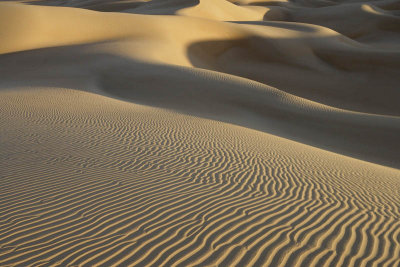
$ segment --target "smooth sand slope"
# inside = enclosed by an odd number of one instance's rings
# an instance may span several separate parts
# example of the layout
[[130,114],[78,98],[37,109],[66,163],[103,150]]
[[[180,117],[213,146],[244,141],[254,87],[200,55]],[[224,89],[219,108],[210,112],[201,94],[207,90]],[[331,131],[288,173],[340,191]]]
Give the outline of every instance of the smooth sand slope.
[[0,1],[0,266],[316,266],[400,266],[400,34],[400,6],[398,1],[282,1],[172,0],[134,1],[77,0],[73,1]]

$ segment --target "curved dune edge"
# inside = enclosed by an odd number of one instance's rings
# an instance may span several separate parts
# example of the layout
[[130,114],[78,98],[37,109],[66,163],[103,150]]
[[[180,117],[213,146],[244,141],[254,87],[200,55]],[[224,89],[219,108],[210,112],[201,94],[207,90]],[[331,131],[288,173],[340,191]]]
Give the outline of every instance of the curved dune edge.
[[396,267],[400,258],[400,220],[398,213],[400,174],[397,170],[345,157],[245,128],[111,99],[101,96],[77,91],[51,88],[15,92],[9,91],[1,93],[1,124],[9,127],[1,132],[3,165],[0,234],[2,248],[0,259],[2,265],[27,266],[40,263],[44,265],[111,266],[212,266],[378,266],[381,262]]
[[[400,130],[399,117],[392,115],[398,113],[397,71],[400,60],[398,53],[362,44],[346,38],[327,28],[290,23],[272,22],[260,25],[223,22],[185,16],[155,16],[121,13],[108,13],[72,8],[4,4],[1,10],[5,19],[9,18],[11,22],[1,29],[6,41],[0,44],[2,65],[0,69],[1,87],[8,88],[31,86],[53,86],[93,91],[148,105],[169,108],[182,112],[224,121],[256,129],[349,156],[393,167],[399,167],[400,146],[397,141]],[[350,109],[331,107],[339,96]],[[371,61],[382,69],[367,70],[364,66]],[[384,79],[375,79],[380,83],[378,91],[372,75],[385,75]],[[27,28],[22,19],[30,21],[30,34],[26,34]],[[362,91],[351,92],[351,96],[342,96],[358,86]],[[290,79],[295,91],[291,93],[287,83]],[[319,88],[309,92],[308,88]],[[382,111],[374,114],[376,108]],[[387,72],[388,67],[394,71]]]
[[364,2],[232,0],[131,0],[22,1],[0,4],[0,266],[301,266],[400,266],[400,260],[400,164],[400,117],[399,100],[400,55],[399,4],[393,0]]

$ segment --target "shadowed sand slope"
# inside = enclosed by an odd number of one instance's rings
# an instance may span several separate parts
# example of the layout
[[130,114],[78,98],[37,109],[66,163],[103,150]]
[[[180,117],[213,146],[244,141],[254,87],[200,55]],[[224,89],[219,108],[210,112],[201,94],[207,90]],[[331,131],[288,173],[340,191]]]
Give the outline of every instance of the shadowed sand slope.
[[77,0],[73,1],[0,1],[0,266],[275,266],[292,267],[327,266],[400,266],[400,90],[399,1],[328,1],[126,0]]

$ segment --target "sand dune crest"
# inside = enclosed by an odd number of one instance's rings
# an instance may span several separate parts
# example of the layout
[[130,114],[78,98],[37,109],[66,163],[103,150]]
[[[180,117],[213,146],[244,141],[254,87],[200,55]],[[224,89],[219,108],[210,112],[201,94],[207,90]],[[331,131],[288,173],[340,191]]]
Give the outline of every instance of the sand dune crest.
[[0,266],[272,266],[295,267],[346,266],[400,266],[400,167],[399,50],[399,1],[344,1],[180,0],[130,0],[28,1],[0,2]]

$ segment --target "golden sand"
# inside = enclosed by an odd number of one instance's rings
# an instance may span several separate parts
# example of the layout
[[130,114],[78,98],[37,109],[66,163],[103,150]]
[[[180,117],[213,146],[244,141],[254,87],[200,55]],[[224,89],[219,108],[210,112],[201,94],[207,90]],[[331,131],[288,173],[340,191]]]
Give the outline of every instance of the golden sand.
[[346,1],[178,0],[142,0],[108,1],[102,0],[57,1],[38,1],[0,2],[0,266],[186,266],[357,267],[400,266],[400,22],[398,1],[390,0],[364,2]]

